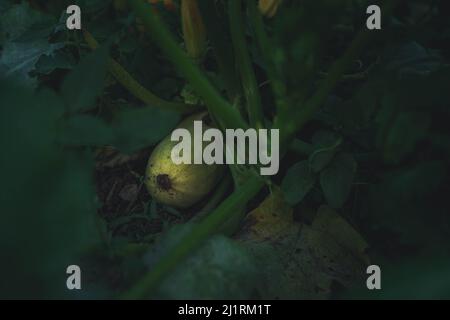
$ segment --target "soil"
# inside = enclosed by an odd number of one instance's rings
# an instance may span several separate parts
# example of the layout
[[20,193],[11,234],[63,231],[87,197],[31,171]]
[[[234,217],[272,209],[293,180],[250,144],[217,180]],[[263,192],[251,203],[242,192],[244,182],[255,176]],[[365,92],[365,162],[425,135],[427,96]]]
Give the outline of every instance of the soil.
[[152,149],[145,149],[132,155],[124,155],[111,148],[107,147],[98,150],[96,160],[95,182],[97,191],[97,195],[101,204],[98,210],[99,215],[106,221],[109,229],[115,237],[123,237],[130,238],[137,241],[141,241],[146,237],[156,234],[162,231],[165,222],[169,223],[178,222],[179,218],[170,213],[166,212],[163,208],[157,207],[157,216],[151,216],[148,209],[151,204],[151,199],[143,183],[147,161]]

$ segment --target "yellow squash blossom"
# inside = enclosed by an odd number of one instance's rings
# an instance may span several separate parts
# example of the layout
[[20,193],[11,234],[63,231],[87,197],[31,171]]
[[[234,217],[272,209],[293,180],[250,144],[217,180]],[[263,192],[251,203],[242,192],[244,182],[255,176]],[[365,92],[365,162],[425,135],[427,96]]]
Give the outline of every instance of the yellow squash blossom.
[[197,0],[181,0],[181,8],[182,26],[184,39],[187,53],[191,58],[196,59],[200,59],[203,55],[206,48],[206,33],[205,28],[198,5]]
[[258,6],[261,13],[262,14],[267,17],[273,17],[276,13],[278,8],[282,1],[283,0],[259,0],[259,2]]

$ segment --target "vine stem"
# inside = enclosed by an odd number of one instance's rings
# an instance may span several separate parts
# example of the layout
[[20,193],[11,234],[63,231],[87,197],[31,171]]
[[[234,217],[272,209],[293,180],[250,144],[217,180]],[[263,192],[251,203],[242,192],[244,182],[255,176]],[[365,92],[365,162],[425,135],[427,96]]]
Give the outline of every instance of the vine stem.
[[142,21],[144,25],[152,36],[154,41],[160,48],[175,66],[180,73],[188,80],[196,92],[205,102],[210,112],[228,128],[247,128],[248,126],[236,109],[231,106],[219,93],[201,71],[178,45],[169,31],[151,6],[141,0],[129,0],[131,6],[136,14]]
[[[183,113],[191,113],[201,108],[198,106],[181,103],[167,101],[160,98],[145,88],[138,82],[117,62],[113,59],[109,57],[108,68],[110,72],[118,82],[122,85],[134,96],[146,104],[150,106],[168,110],[171,110]],[[97,49],[99,45],[95,38],[87,31],[83,29],[83,35],[85,40],[89,47],[93,50]]]
[[243,21],[242,4],[242,0],[229,0],[229,15],[231,35],[239,72],[241,77],[242,84],[247,106],[247,111],[251,126],[258,129],[263,127],[263,116],[261,106],[261,99],[258,86],[246,42],[245,35],[245,30]]
[[[379,31],[371,31],[363,27],[345,52],[331,67],[326,77],[321,83],[318,89],[312,97],[306,101],[305,105],[287,117],[276,117],[274,124],[274,128],[280,128],[280,144],[285,145],[297,131],[301,129],[306,122],[310,120],[314,113],[325,101],[333,89],[344,74],[347,69],[349,64],[354,60],[361,51]],[[390,0],[383,3],[383,11],[384,17],[389,17],[394,9],[402,0]]]
[[229,49],[229,28],[225,18],[219,14],[219,12],[223,5],[215,1],[205,0],[198,1],[204,23],[205,23],[208,35],[208,39],[213,50],[217,61],[219,72],[222,78],[227,91],[228,99],[233,102],[237,100],[240,94],[240,84],[237,72],[234,54]]
[[191,220],[191,222],[197,222],[201,220],[215,209],[224,197],[226,192],[231,189],[233,180],[231,176],[227,172],[222,180],[216,188],[214,192],[208,200],[204,207],[198,212],[196,214]]
[[229,220],[234,212],[239,212],[243,204],[247,202],[250,198],[254,197],[265,183],[258,177],[251,177],[225,201],[220,204],[211,214],[207,216],[198,224],[194,226],[190,234],[181,241],[172,251],[168,252],[166,256],[162,257],[149,273],[148,273],[119,298],[124,299],[136,299],[150,297],[159,283],[161,282],[165,275],[176,267],[178,263],[188,256],[191,252],[197,248],[207,239],[212,235],[219,230],[220,226]]
[[265,70],[269,79],[268,81],[271,87],[275,97],[275,103],[279,113],[287,109],[287,90],[276,69],[273,61],[274,59],[274,46],[266,31],[262,15],[258,7],[258,3],[255,1],[249,3],[249,13],[250,23],[252,27],[259,50],[263,58],[265,66]]
[[327,77],[323,80],[315,94],[300,108],[292,113],[288,113],[290,117],[279,117],[275,120],[274,127],[277,128],[284,129],[281,133],[281,140],[284,142],[289,141],[294,134],[308,121],[310,120],[314,113],[325,101],[341,77],[347,69],[348,66],[354,59],[361,50],[369,41],[372,37],[372,33],[367,30],[362,30],[357,36],[341,58],[340,58],[333,64]]

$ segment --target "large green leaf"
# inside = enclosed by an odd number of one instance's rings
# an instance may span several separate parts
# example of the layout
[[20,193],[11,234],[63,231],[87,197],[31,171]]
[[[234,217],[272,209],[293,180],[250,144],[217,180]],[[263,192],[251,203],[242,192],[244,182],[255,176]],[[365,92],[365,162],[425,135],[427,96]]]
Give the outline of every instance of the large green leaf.
[[326,199],[329,205],[335,208],[342,207],[350,193],[357,166],[356,162],[351,155],[344,153],[339,153],[334,159],[329,166],[322,171],[320,175],[320,183]]
[[89,115],[75,115],[68,118],[64,124],[59,141],[66,145],[77,146],[99,146],[110,145],[115,147],[125,153],[131,153],[156,144],[171,132],[169,131],[174,128],[179,120],[179,114],[172,112],[148,107],[140,108],[129,107],[129,109],[124,109],[116,113],[111,124],[100,118]]
[[62,43],[49,43],[49,37],[53,30],[56,21],[53,17],[45,15],[30,8],[28,3],[24,2],[16,5],[13,5],[3,12],[0,13],[0,44],[3,48],[0,59],[1,70],[4,76],[10,81],[19,82],[25,86],[34,87],[36,84],[36,80],[30,76],[30,72],[33,71],[38,60],[43,56],[53,55],[54,51],[64,46]]
[[60,140],[64,145],[79,146],[99,146],[114,144],[115,136],[113,130],[106,122],[99,118],[87,115],[76,115],[68,118],[61,134]]
[[[368,210],[367,214],[370,219],[370,226],[376,230],[386,229],[395,234],[404,243],[427,246],[433,243],[438,238],[447,236],[448,216],[446,192],[443,187],[448,176],[448,170],[445,162],[436,160],[420,162],[407,167],[386,171],[381,177],[380,182],[370,186],[367,200],[365,200]],[[439,247],[446,248],[448,241],[440,241],[431,246],[435,248]]]
[[319,131],[314,135],[312,140],[315,151],[310,155],[309,159],[309,163],[311,168],[314,172],[319,172],[327,166],[333,158],[339,147],[342,142],[342,138],[341,138],[334,133],[326,131]]
[[424,111],[404,110],[400,107],[400,101],[391,95],[386,95],[382,100],[382,107],[377,116],[378,129],[376,140],[377,145],[382,151],[384,160],[388,163],[398,163],[414,151],[415,145],[425,138],[431,123],[431,119],[428,113]]
[[[255,264],[244,248],[234,241],[221,236],[215,236],[209,240],[197,251],[190,256],[185,262],[181,263],[173,273],[163,281],[155,297],[165,299],[249,299],[257,283],[259,273]],[[175,226],[143,257],[149,268],[161,257],[175,246],[191,228],[190,224]]]
[[314,186],[316,179],[316,175],[312,172],[308,161],[302,161],[293,165],[287,172],[282,182],[282,189],[284,193],[285,198],[290,205],[295,205],[302,201],[304,198]]
[[80,255],[87,247],[98,243],[94,220],[96,212],[95,193],[92,179],[93,161],[89,153],[76,149],[68,150],[60,147],[56,142],[58,134],[58,125],[63,109],[61,101],[52,92],[44,91],[38,94],[33,94],[10,83],[0,82],[0,114],[1,127],[0,144],[5,156],[0,159],[0,172],[4,180],[0,188],[2,214],[0,220],[0,250],[3,256],[8,258],[8,262],[0,265],[1,274],[8,275],[0,283],[0,296],[6,298],[64,298],[72,294],[66,287],[66,268],[73,264],[81,264]]
[[43,38],[48,36],[54,27],[55,22],[56,22],[54,18],[32,9],[27,2],[21,2],[20,4],[12,5],[5,5],[5,8],[0,8],[0,43],[5,40],[14,41],[19,41],[36,40],[36,38]]
[[27,42],[6,42],[1,58],[1,62],[5,67],[4,77],[10,80],[13,79],[29,86],[34,86],[35,80],[30,77],[29,73],[34,69],[36,64],[41,57],[47,55],[52,55],[55,50],[59,49],[64,45],[60,44],[49,44],[47,40],[43,39]]
[[172,129],[176,126],[180,118],[179,114],[174,112],[148,107],[136,108],[123,110],[116,114],[112,125],[116,136],[114,143],[116,147],[124,152],[129,153],[135,151],[144,147],[153,145],[169,134]]
[[106,77],[108,60],[108,47],[104,46],[91,53],[83,59],[77,67],[73,69],[69,75],[65,78],[61,88],[62,94],[69,111],[74,112],[84,111],[95,107],[96,98],[99,96],[104,86],[104,82]]
[[72,69],[75,63],[71,57],[60,51],[56,51],[53,55],[45,55],[41,56],[35,66],[35,70],[37,73],[44,74],[48,75],[56,69]]

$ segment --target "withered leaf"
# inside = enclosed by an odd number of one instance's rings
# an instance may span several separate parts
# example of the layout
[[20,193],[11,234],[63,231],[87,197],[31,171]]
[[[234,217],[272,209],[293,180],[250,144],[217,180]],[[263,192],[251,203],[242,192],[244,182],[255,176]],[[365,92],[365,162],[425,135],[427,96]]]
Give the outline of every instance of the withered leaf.
[[293,210],[285,202],[280,191],[276,190],[263,201],[259,207],[249,213],[243,231],[237,235],[238,240],[244,245],[255,258],[260,267],[264,279],[259,288],[259,295],[265,299],[328,299],[332,293],[332,283],[336,282],[345,287],[350,286],[357,281],[364,281],[366,265],[370,262],[366,254],[367,244],[357,231],[337,213],[332,209],[326,206],[320,207],[312,224],[308,225],[293,221]]

